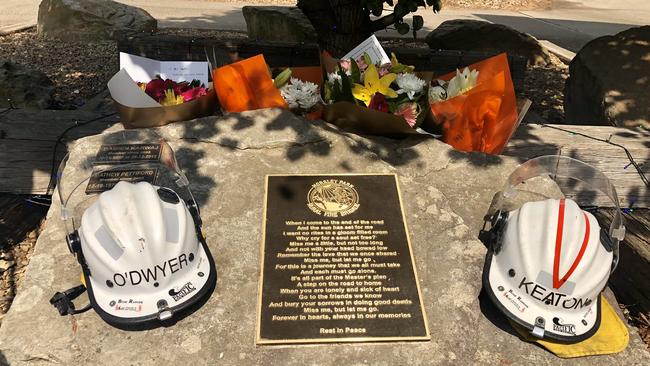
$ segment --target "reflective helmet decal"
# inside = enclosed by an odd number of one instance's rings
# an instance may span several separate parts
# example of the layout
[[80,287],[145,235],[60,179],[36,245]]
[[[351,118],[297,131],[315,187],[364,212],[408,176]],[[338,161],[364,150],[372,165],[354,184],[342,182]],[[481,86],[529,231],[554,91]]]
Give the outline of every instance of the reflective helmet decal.
[[584,238],[580,250],[570,268],[560,280],[559,275],[559,268],[561,253],[562,242],[564,223],[565,199],[561,199],[559,205],[558,222],[556,235],[555,250],[553,269],[553,287],[558,290],[568,279],[577,267],[581,260],[588,244],[590,232],[590,224],[587,215],[583,212],[585,224],[586,224]]

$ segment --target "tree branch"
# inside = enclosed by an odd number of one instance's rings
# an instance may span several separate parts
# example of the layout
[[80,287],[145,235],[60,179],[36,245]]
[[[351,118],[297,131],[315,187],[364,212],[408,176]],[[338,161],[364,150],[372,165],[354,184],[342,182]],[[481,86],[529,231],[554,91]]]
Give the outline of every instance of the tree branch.
[[395,23],[409,13],[408,9],[404,8],[405,9],[398,12],[396,10],[392,13],[370,22],[370,28],[369,26],[371,32],[375,32],[386,28],[391,25]]

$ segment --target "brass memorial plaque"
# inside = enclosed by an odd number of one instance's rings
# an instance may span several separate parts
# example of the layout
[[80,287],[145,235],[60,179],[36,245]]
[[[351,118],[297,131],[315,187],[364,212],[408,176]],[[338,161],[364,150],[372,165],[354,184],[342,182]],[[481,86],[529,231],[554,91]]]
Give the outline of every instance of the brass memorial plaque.
[[263,235],[261,253],[261,273],[258,305],[257,344],[429,340],[430,336],[422,303],[396,176],[391,174],[369,175],[267,175]]

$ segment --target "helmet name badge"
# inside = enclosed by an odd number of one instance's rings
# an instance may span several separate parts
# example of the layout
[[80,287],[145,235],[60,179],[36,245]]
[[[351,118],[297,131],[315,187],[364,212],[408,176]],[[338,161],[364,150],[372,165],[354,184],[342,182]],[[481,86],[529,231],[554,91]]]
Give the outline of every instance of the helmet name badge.
[[164,261],[161,263],[149,268],[143,268],[126,272],[113,274],[113,283],[118,286],[126,286],[124,285],[136,286],[142,284],[143,282],[147,283],[158,280],[159,276],[163,278],[176,272],[188,265],[187,254],[180,254],[179,256]]
[[545,304],[566,309],[581,309],[590,306],[592,302],[589,298],[575,298],[562,293],[549,290],[543,286],[533,281],[529,281],[526,277],[522,277],[518,287],[519,290],[524,290],[526,294],[532,298]]

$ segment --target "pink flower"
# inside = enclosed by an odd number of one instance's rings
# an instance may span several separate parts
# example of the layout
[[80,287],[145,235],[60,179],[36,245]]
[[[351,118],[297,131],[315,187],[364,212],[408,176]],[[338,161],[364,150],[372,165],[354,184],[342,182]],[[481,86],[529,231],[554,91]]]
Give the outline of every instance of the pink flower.
[[390,63],[382,65],[378,68],[378,73],[380,77],[380,78],[391,72],[390,71],[391,67],[392,67]]
[[166,102],[168,105],[172,100],[176,105],[179,100],[186,102],[198,98],[207,94],[207,90],[202,86],[191,86],[200,84],[196,79],[191,83],[185,81],[183,82],[175,82],[170,79],[163,79],[158,77],[147,83],[138,83],[138,86],[144,90],[149,96],[160,103]]
[[368,65],[365,61],[364,57],[362,56],[357,59],[356,62],[358,66],[360,71],[363,72],[367,69]]
[[375,93],[375,94],[370,101],[368,108],[376,110],[382,112],[386,113],[389,112],[389,106],[386,100],[385,96],[380,93]]
[[410,127],[414,127],[417,121],[418,111],[418,105],[415,103],[406,103],[399,106],[398,110],[394,112],[395,115],[403,117]]
[[206,88],[202,87],[194,87],[196,88],[191,88],[180,94],[183,98],[185,103],[201,97],[207,95],[207,91]]

